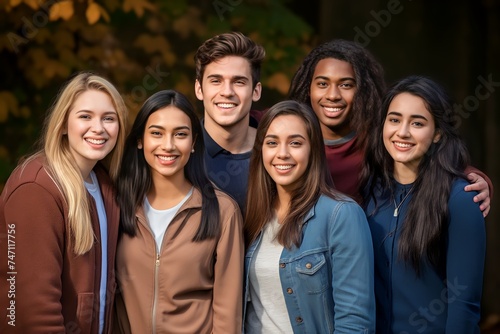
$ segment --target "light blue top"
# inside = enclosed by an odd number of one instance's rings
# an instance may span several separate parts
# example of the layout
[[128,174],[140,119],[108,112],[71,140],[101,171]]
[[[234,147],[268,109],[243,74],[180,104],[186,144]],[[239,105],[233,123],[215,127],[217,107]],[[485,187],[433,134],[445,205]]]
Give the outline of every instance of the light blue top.
[[377,196],[378,210],[372,215],[375,206],[372,198],[366,209],[373,239],[375,262],[375,287],[377,306],[377,333],[411,333],[468,334],[479,333],[480,305],[483,277],[485,250],[485,230],[484,219],[477,203],[472,202],[476,192],[466,192],[462,189],[469,183],[461,179],[452,184],[448,203],[449,217],[448,228],[444,247],[446,254],[446,264],[437,269],[426,262],[422,262],[422,274],[418,277],[412,267],[407,265],[398,258],[398,244],[408,205],[412,200],[413,193],[408,194],[413,184],[403,185],[394,181],[394,195],[397,206],[407,196],[399,209],[399,216],[394,216],[394,202],[389,190]]
[[85,186],[94,199],[96,206],[99,220],[101,241],[101,270],[100,289],[99,322],[99,333],[103,332],[106,302],[107,280],[107,218],[103,201],[98,181],[94,171],[91,171],[92,184],[85,182]]
[[[355,202],[349,199],[338,201],[326,196],[321,196],[316,204],[306,216],[302,231],[302,242],[299,248],[284,249],[278,262],[281,285],[289,317],[294,333],[375,333],[375,301],[373,281],[373,253],[370,233],[364,212]],[[262,232],[248,250],[245,257],[245,289],[244,318],[249,300],[248,268],[254,256],[254,252],[261,241]]]

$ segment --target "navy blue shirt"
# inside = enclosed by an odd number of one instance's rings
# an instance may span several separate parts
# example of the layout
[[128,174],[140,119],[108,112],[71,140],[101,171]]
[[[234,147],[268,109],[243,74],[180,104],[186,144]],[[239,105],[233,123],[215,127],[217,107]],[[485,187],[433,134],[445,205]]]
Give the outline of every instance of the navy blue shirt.
[[479,333],[480,305],[483,277],[485,250],[485,232],[484,219],[477,203],[472,202],[475,192],[466,192],[462,189],[469,183],[461,179],[455,181],[452,185],[448,202],[449,220],[446,242],[446,265],[437,269],[428,263],[422,263],[422,274],[418,277],[412,267],[402,262],[398,257],[398,241],[408,206],[412,199],[411,192],[399,208],[399,216],[394,216],[394,198],[398,206],[406,196],[413,185],[403,185],[395,182],[394,195],[386,194],[377,197],[378,210],[373,216],[374,202],[372,198],[366,209],[373,242],[375,262],[375,287],[377,319],[376,318],[377,333],[415,333],[464,334]]
[[[204,157],[208,175],[211,181],[219,188],[227,193],[234,198],[243,212],[246,204],[246,194],[248,183],[250,156],[251,158],[251,151],[238,154],[233,154],[223,148],[212,139],[205,129],[203,119],[202,125],[205,147],[205,155]],[[250,127],[257,127],[257,121],[250,116]]]

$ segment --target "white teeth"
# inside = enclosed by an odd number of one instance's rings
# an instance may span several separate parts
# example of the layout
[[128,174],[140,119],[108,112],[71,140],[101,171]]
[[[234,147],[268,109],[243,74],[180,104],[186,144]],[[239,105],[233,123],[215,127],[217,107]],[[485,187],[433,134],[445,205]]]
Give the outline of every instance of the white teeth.
[[294,166],[292,165],[275,165],[276,168],[280,170],[287,170],[292,168]]
[[223,108],[231,108],[236,107],[236,104],[230,103],[218,103],[217,106]]
[[166,161],[172,161],[176,159],[176,156],[158,156],[160,155],[156,156],[161,160]]
[[331,112],[338,112],[342,110],[344,108],[334,107],[336,108],[332,107],[324,107],[326,111]]
[[414,145],[410,144],[402,143],[398,142],[394,142],[394,143],[397,147],[406,148],[412,147]]
[[99,140],[93,139],[87,139],[85,140],[93,144],[97,145],[104,144],[105,142],[105,140],[103,139]]

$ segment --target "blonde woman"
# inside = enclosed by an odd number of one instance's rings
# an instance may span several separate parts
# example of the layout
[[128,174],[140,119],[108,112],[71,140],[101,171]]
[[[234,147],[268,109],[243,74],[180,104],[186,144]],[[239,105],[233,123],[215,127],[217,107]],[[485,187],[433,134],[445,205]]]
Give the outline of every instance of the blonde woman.
[[[0,297],[1,333],[58,333],[67,332],[90,333],[109,333],[112,303],[115,287],[113,272],[116,245],[118,233],[119,209],[115,202],[112,181],[117,175],[125,138],[126,108],[120,95],[114,86],[102,77],[89,73],[80,73],[72,78],[61,90],[46,121],[40,150],[28,158],[14,170],[7,182],[0,198],[0,253],[2,257],[0,264]],[[106,158],[107,164],[99,163]]]

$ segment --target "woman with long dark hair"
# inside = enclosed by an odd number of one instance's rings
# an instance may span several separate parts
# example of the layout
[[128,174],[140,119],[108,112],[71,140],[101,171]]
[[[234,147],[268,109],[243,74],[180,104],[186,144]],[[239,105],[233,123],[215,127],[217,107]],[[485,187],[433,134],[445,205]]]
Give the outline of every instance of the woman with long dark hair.
[[374,329],[373,255],[370,235],[365,215],[360,207],[352,200],[334,190],[330,175],[327,169],[320,127],[317,117],[309,107],[295,101],[283,101],[270,108],[260,121],[250,163],[250,173],[245,220],[245,229],[248,247],[245,260],[246,283],[245,288],[245,333],[372,333]]
[[192,106],[184,95],[172,90],[159,91],[144,102],[127,137],[121,171],[118,180],[118,201],[121,207],[121,225],[122,233],[117,252],[117,274],[121,294],[117,301],[119,326],[123,332],[142,333],[234,333],[241,329],[241,301],[243,258],[242,217],[236,202],[223,192],[216,190],[207,177],[203,161],[204,147],[201,126]]
[[469,161],[468,151],[455,126],[457,119],[452,103],[446,93],[437,83],[425,77],[411,76],[396,83],[385,96],[382,106],[383,118],[375,124],[367,155],[367,167],[364,174],[365,204],[373,241],[375,260],[375,287],[377,303],[377,331],[384,333],[419,332],[432,333],[479,333],[480,306],[485,252],[485,231],[484,220],[478,204],[473,202],[474,193],[464,191],[467,181],[463,172]]

